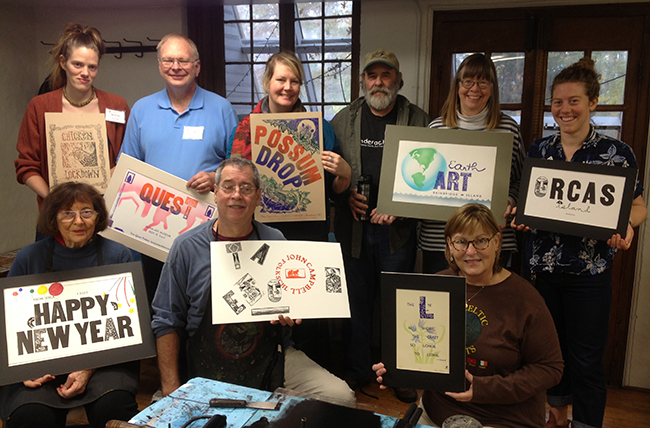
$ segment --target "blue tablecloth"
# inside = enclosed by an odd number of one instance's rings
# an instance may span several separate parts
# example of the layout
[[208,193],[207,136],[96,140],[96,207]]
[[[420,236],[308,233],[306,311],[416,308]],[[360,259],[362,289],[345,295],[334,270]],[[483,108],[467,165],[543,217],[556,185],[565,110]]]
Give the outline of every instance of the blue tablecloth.
[[[239,428],[250,425],[264,416],[271,422],[282,418],[285,411],[297,402],[306,398],[289,394],[285,391],[272,393],[241,386],[234,385],[204,378],[194,378],[168,396],[153,404],[136,415],[129,422],[141,425],[146,425],[156,428],[179,428],[190,419],[196,416],[220,414],[227,416],[227,428]],[[243,399],[249,401],[280,401],[284,403],[279,411],[244,408],[209,408],[209,401],[213,398]],[[397,420],[391,416],[379,415],[383,428],[392,428]],[[191,424],[191,428],[198,428],[203,427],[209,419],[202,419]],[[425,428],[419,425],[417,427]]]

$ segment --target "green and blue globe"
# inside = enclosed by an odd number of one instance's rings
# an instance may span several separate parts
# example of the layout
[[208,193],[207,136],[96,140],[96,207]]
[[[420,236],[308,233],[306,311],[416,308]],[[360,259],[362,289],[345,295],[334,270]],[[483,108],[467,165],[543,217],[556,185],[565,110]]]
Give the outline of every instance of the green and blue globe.
[[406,156],[402,162],[401,170],[404,181],[413,189],[417,191],[429,191],[434,189],[438,172],[441,171],[446,174],[447,166],[445,158],[433,148],[419,148],[413,150]]

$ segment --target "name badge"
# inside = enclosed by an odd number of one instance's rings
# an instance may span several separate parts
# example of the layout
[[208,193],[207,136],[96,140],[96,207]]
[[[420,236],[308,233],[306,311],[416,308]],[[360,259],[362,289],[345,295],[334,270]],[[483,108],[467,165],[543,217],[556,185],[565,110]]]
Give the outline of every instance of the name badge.
[[203,135],[204,127],[202,126],[184,126],[182,139],[197,140],[201,140],[203,139]]
[[106,121],[108,121],[118,123],[125,124],[126,121],[125,116],[125,111],[114,110],[112,109],[106,108],[105,111],[105,117]]

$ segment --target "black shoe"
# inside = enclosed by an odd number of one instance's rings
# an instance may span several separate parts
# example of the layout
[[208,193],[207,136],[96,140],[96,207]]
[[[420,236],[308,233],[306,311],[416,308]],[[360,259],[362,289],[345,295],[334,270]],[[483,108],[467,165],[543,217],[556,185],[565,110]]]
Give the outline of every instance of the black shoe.
[[399,400],[406,403],[411,403],[416,402],[418,398],[418,394],[416,389],[410,388],[393,388],[394,393]]

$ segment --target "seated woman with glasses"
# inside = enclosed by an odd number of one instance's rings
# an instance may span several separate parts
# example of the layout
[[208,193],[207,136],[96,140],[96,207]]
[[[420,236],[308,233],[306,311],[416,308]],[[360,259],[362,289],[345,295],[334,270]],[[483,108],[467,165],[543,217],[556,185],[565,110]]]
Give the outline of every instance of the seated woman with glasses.
[[52,91],[33,98],[29,104],[22,120],[17,143],[18,158],[14,161],[18,182],[26,185],[37,194],[38,208],[42,209],[42,202],[49,192],[49,183],[48,162],[45,123],[45,113],[52,112],[79,114],[86,113],[112,113],[105,118],[110,168],[115,166],[122,143],[130,110],[128,105],[122,97],[98,90],[92,85],[98,73],[100,60],[106,49],[98,29],[71,22],[64,27],[62,36],[50,53],[51,72],[48,78],[49,84]]
[[[525,153],[518,124],[514,119],[500,111],[498,79],[495,66],[491,59],[482,54],[478,53],[469,56],[462,61],[454,77],[450,91],[441,111],[441,115],[430,123],[429,128],[449,128],[467,130],[486,130],[498,132],[508,132],[512,134],[513,139],[508,206],[505,216],[510,215],[511,208],[515,206],[518,198],[519,186]],[[417,246],[423,251],[423,272],[432,274],[446,268],[445,252],[446,244],[443,235],[445,223],[441,221],[422,220]],[[515,231],[509,228],[502,230],[502,242],[501,263],[505,266],[512,252],[517,250]]]
[[[483,205],[469,204],[458,209],[447,221],[444,234],[447,243],[445,254],[450,267],[439,274],[466,277],[466,367],[467,391],[458,393],[425,390],[420,403],[424,411],[419,423],[437,426],[452,415],[469,415],[488,427],[541,427],[545,423],[545,389],[558,383],[562,375],[563,363],[558,339],[551,316],[542,298],[532,285],[519,276],[502,268],[499,262],[501,247],[500,229],[491,211]],[[382,363],[373,365],[378,383],[382,382],[386,369]]]
[[[103,428],[110,419],[128,420],[138,412],[136,398],[139,379],[139,361],[111,366],[78,371],[56,376],[48,374],[16,384],[4,386],[0,390],[0,413],[6,427],[64,427],[69,409],[83,405],[92,428]],[[126,263],[132,260],[130,251],[124,246],[96,234],[108,226],[108,214],[103,198],[94,187],[83,183],[69,182],[54,187],[44,201],[37,225],[38,231],[48,237],[24,248],[18,252],[9,272],[9,277],[85,268],[104,265]]]
[[[305,112],[306,110],[299,98],[304,76],[303,66],[293,52],[284,51],[273,55],[268,59],[263,77],[263,86],[267,95],[257,104],[252,113],[274,113]],[[323,150],[321,154],[321,158],[326,175],[326,193],[328,198],[333,198],[349,189],[351,174],[351,169],[348,163],[337,153],[339,145],[331,125],[323,119]],[[329,209],[326,209],[327,221],[282,222],[268,224],[280,230],[288,240],[302,240],[327,241],[329,230]],[[234,129],[229,144],[229,156],[241,156],[247,159],[252,158],[250,127],[250,114],[242,119],[238,126]]]

